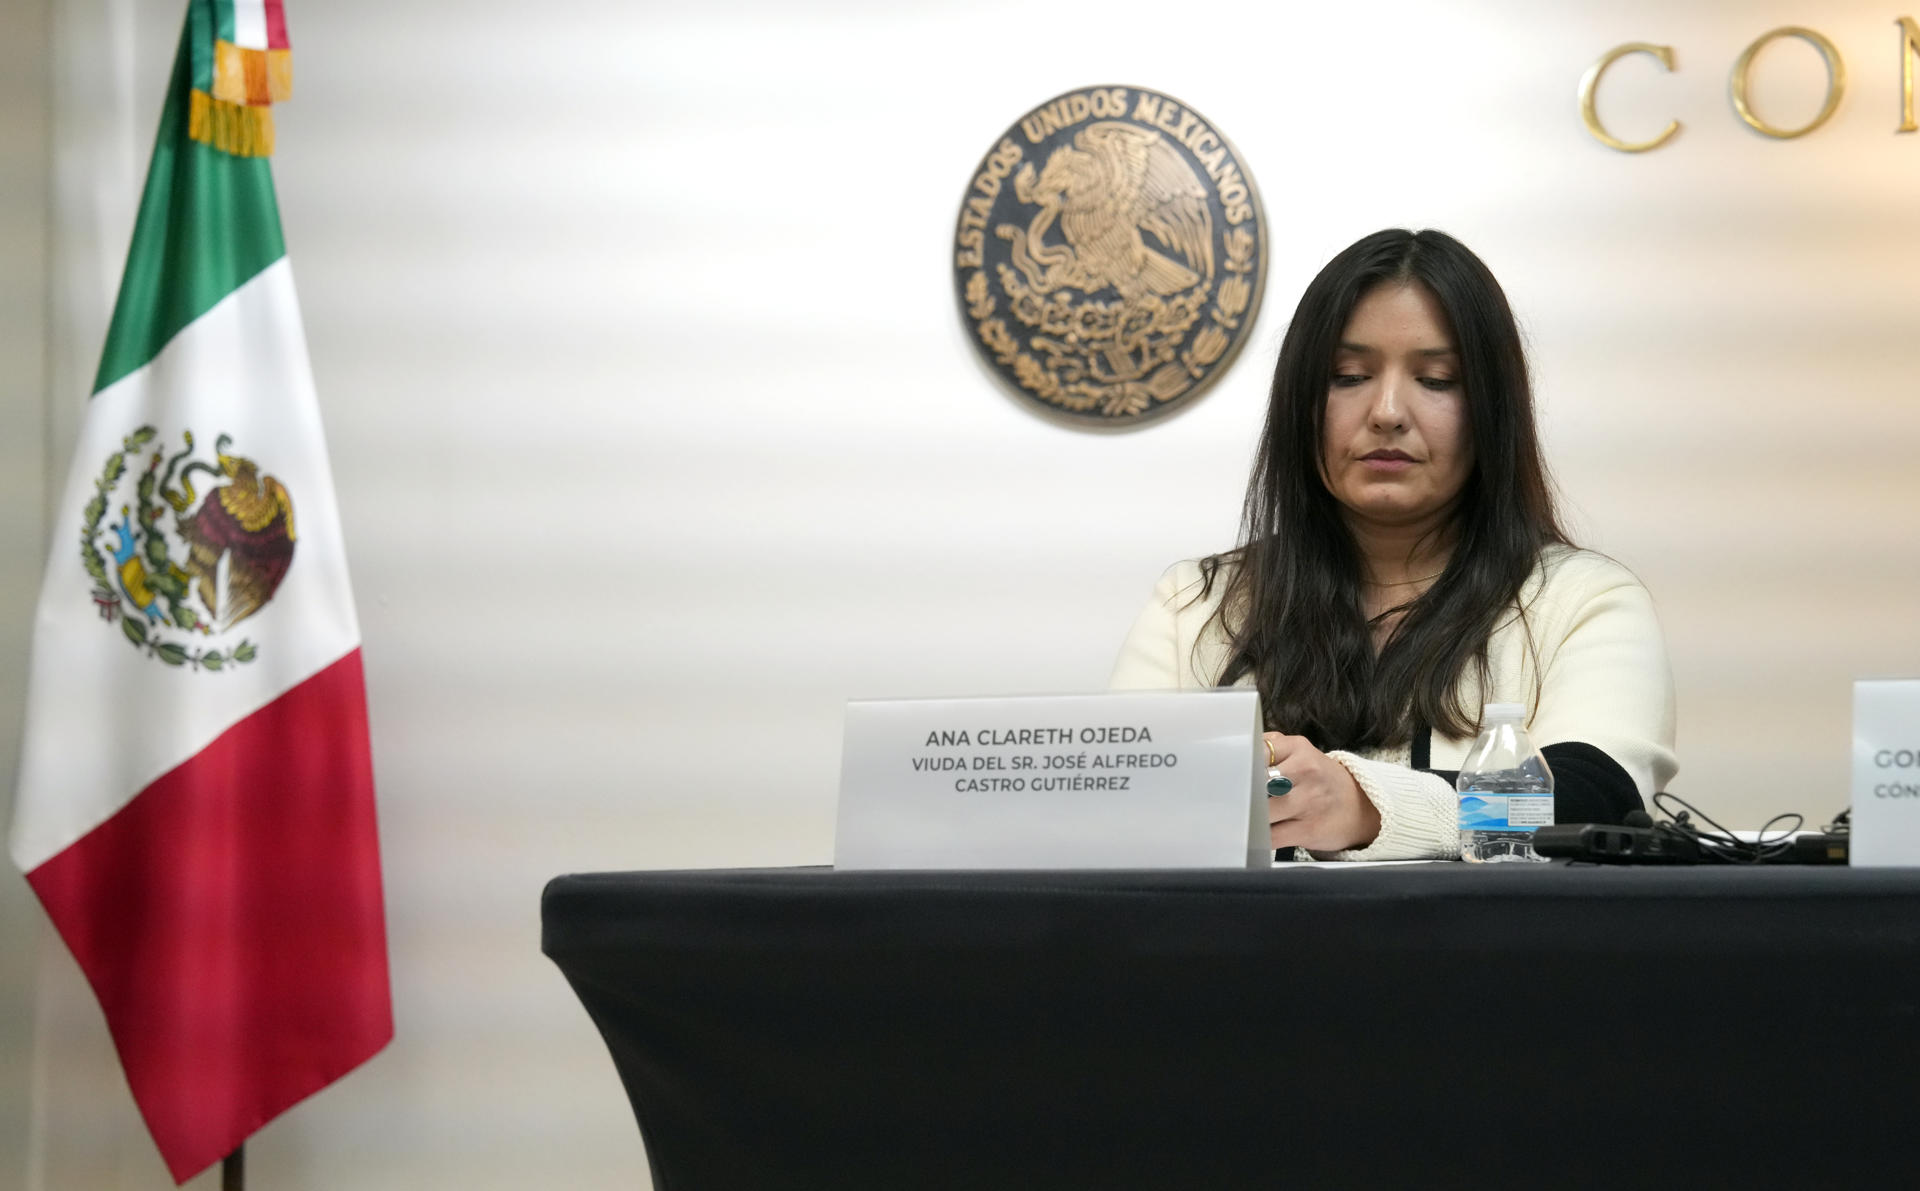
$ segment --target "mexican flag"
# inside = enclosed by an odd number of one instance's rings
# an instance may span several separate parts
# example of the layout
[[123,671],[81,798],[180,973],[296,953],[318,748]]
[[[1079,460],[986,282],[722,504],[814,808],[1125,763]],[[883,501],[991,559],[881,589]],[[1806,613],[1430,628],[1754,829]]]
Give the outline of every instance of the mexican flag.
[[269,1120],[365,1061],[392,1037],[383,908],[359,633],[319,412],[271,178],[272,104],[291,85],[285,26],[278,0],[192,0],[114,313],[55,524],[38,611],[10,850],[97,994],[135,1100],[173,1177],[181,1183],[226,1155]]

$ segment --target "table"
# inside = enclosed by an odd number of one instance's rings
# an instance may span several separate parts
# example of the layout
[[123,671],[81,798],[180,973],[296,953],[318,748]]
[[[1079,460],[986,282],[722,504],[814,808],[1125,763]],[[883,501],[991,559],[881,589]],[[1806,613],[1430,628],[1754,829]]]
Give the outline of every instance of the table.
[[1429,865],[1341,871],[1292,864],[1268,871],[887,873],[814,870],[639,872],[557,877],[543,893],[543,941],[604,1036],[637,1116],[657,1188],[1005,1188],[1829,1186],[1915,1169],[1919,1131],[1908,1119],[1920,1081],[1920,871],[1771,868],[1630,869],[1559,864],[1526,866]]

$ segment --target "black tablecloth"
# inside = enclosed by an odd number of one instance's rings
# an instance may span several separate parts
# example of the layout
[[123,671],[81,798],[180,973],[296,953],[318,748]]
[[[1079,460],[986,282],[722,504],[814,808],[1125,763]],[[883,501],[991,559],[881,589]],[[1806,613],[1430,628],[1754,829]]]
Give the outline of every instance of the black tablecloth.
[[662,872],[561,876],[545,889],[543,949],[561,968],[604,1035],[633,1104],[658,1188],[1649,1186],[1828,1186],[1917,1169],[1920,1129],[1909,1120],[1920,1084],[1920,872],[1831,869],[1641,869],[1453,864],[1334,872],[840,873],[818,870]]

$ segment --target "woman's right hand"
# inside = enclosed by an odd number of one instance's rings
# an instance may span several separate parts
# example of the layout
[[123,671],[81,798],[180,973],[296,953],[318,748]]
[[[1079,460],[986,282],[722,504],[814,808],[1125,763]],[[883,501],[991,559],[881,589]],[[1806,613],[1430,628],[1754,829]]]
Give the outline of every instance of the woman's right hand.
[[1364,847],[1373,842],[1380,832],[1380,814],[1343,764],[1320,751],[1307,738],[1270,732],[1264,735],[1272,764],[1294,784],[1286,794],[1268,797],[1271,846],[1277,849],[1299,847],[1316,852],[1334,852]]

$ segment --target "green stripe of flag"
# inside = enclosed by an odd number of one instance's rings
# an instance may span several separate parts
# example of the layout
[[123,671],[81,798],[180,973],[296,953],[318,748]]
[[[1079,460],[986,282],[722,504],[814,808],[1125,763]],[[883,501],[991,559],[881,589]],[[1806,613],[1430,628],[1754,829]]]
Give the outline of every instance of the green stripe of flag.
[[189,98],[192,89],[194,17],[190,10],[175,64],[121,285],[94,386],[96,393],[145,365],[181,330],[285,253],[268,158],[232,156],[188,138]]
[[211,93],[213,84],[215,28],[212,0],[189,0],[186,37],[191,57],[191,86],[201,91]]

